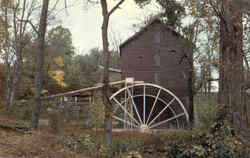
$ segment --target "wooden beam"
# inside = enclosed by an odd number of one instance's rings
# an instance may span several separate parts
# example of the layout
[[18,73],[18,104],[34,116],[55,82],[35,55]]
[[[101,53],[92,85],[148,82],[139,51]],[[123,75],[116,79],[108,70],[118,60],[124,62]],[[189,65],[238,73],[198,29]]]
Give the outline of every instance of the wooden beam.
[[[91,92],[92,91],[97,90],[103,87],[103,84],[101,83],[99,83],[95,85],[97,85],[97,86],[85,88],[73,91],[65,92],[66,93],[61,93],[49,96],[48,96],[41,98],[43,100],[50,99],[63,96],[72,95],[73,95],[77,93]],[[122,81],[111,82],[109,83],[111,87],[112,86],[117,85],[125,83],[125,80],[120,80]],[[143,81],[135,81],[134,83],[136,84],[137,83],[143,83]]]

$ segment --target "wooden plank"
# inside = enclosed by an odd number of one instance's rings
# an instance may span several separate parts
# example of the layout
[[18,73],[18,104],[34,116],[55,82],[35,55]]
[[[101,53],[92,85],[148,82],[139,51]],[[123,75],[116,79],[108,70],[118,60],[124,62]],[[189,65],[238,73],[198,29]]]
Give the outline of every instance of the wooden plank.
[[[103,84],[101,83],[96,84],[99,86],[85,88],[73,91],[70,91],[65,93],[61,93],[49,96],[43,97],[41,98],[42,100],[51,99],[58,97],[64,96],[71,95],[78,93],[90,92],[101,88],[103,87]],[[112,82],[111,81],[109,85],[112,86],[121,84],[125,83],[125,80],[121,80],[121,81]],[[144,81],[135,81],[134,83],[136,84],[137,83],[141,83]]]

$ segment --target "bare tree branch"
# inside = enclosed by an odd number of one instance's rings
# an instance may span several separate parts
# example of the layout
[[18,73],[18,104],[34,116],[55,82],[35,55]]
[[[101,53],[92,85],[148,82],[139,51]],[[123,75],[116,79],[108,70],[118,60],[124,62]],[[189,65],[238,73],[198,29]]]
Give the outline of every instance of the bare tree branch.
[[[26,9],[26,0],[24,0],[23,3],[23,7],[21,16],[22,21],[24,18]],[[25,29],[21,26],[23,26],[23,20],[22,22],[21,20],[20,27],[20,36],[19,34],[20,38],[23,34],[21,33],[25,32],[23,30]]]
[[34,31],[38,34],[39,33],[37,29],[33,23],[29,20],[18,20],[20,21],[29,23]]
[[119,6],[126,0],[120,0],[108,13],[108,18],[117,8],[118,10]]
[[[51,10],[55,10],[56,7],[60,0],[57,0],[56,3],[53,6]],[[66,3],[66,2],[65,3]],[[66,5],[66,4],[65,4]]]
[[243,53],[243,59],[246,65],[247,71],[249,71],[249,64],[247,59],[246,54]]
[[[20,25],[21,28],[22,26],[22,32],[20,32],[20,38],[23,37],[25,32],[26,28],[28,22],[27,22],[30,18],[31,14],[32,16],[33,10],[32,8],[35,3],[35,2],[36,1],[32,0],[32,2],[29,9],[26,17],[26,21],[23,22],[25,22],[24,25]],[[24,12],[23,15],[21,19],[22,20],[24,20]],[[24,6],[26,4],[25,2]]]
[[[209,0],[209,3],[218,17],[220,17],[220,18],[224,23],[226,21],[222,14],[222,10],[221,12],[219,11],[218,10],[214,4],[213,4],[212,0]],[[223,9],[223,7],[220,8]]]

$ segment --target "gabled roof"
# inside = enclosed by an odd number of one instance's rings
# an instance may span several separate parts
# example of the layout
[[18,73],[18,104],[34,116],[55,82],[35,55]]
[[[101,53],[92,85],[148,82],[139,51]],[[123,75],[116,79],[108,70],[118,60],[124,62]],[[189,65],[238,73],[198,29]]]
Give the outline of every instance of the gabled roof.
[[150,26],[157,23],[161,24],[162,26],[166,28],[166,30],[169,30],[170,31],[175,35],[179,37],[181,37],[181,34],[177,33],[175,30],[170,27],[168,27],[162,23],[162,21],[158,18],[154,18],[154,19],[150,21],[147,25],[143,27],[137,32],[132,36],[125,41],[120,45],[120,49],[129,43],[137,38],[148,30],[149,26]]

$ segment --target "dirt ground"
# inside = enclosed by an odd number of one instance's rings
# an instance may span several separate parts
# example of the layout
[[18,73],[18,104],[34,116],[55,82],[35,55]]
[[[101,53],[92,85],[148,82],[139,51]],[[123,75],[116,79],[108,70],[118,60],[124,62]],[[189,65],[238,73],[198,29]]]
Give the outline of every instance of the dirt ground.
[[[56,135],[43,130],[22,132],[20,131],[16,131],[12,129],[2,128],[0,128],[0,157],[3,158],[14,158],[18,157],[33,158],[87,158],[85,156],[71,151],[67,148],[64,147],[57,142],[57,138]],[[0,117],[0,124],[3,125],[15,125],[16,123],[15,121],[9,120],[1,116]]]

